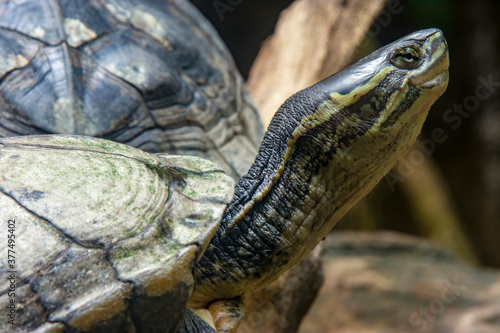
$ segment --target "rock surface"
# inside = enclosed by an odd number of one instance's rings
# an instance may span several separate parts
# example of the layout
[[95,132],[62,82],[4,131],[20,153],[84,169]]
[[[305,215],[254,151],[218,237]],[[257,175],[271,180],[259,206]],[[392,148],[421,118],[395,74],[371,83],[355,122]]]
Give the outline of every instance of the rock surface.
[[332,233],[323,243],[324,275],[324,283],[319,296],[311,310],[302,323],[299,332],[372,333],[500,333],[500,270],[471,266],[459,260],[452,254],[422,239],[391,232],[362,233],[348,232]]

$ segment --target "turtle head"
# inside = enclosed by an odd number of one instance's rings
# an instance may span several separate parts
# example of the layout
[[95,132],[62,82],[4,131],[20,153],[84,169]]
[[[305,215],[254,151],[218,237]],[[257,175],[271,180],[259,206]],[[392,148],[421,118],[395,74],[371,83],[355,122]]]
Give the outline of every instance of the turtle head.
[[424,121],[431,106],[445,92],[448,82],[449,57],[447,44],[441,31],[437,29],[427,29],[413,33],[381,48],[342,71],[302,91],[301,96],[315,95],[314,102],[308,102],[311,111],[300,119],[301,125],[307,129],[307,135],[315,135],[318,140],[308,140],[307,149],[314,151],[312,142],[320,142],[317,149],[324,158],[323,178],[328,188],[345,189],[346,192],[335,199],[335,206],[341,202],[334,220],[338,219],[361,198],[368,193],[408,150],[420,132]]
[[448,82],[448,75],[449,60],[447,44],[441,31],[437,29],[428,29],[415,32],[381,48],[342,71],[312,86],[328,95],[322,107],[337,110],[346,109],[345,115],[355,125],[367,128],[367,132],[358,136],[377,137],[371,144],[360,144],[359,148],[386,149],[396,141],[406,147],[412,144],[419,133],[430,106],[445,92]]
[[367,122],[374,125],[374,129],[386,132],[399,130],[416,117],[424,117],[429,108],[445,91],[448,83],[448,74],[449,60],[447,44],[441,31],[437,29],[427,29],[413,33],[381,48],[342,71],[318,83],[312,87],[324,92],[330,96],[323,102],[335,108],[347,107],[353,117],[358,117],[360,121]]

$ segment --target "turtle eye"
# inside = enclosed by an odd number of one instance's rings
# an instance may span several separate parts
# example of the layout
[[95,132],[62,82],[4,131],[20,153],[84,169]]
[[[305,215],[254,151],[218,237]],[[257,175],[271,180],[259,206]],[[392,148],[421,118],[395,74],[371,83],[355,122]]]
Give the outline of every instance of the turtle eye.
[[410,46],[406,46],[399,49],[394,53],[391,59],[391,63],[395,66],[402,69],[414,69],[420,66],[422,56],[415,48]]

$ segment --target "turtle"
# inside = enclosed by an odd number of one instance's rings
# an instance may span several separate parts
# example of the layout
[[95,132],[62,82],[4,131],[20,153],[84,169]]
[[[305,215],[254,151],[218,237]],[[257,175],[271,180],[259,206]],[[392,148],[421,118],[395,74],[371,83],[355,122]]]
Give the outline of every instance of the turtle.
[[264,131],[257,111],[229,52],[215,30],[197,9],[186,0],[159,1],[155,0],[37,0],[16,1],[0,1],[0,137],[48,134],[76,134],[103,138],[127,144],[152,153],[169,153],[179,155],[195,155],[214,161],[237,181],[247,170],[255,156]]
[[[2,239],[17,232],[14,245],[22,249],[47,240],[48,246],[28,254],[21,251],[12,263],[1,257],[1,274],[14,274],[2,278],[1,300],[10,300],[8,278],[15,279],[18,331],[119,332],[234,332],[244,313],[244,299],[299,263],[323,238],[346,212],[372,189],[414,142],[432,105],[445,91],[449,78],[449,60],[447,44],[440,29],[428,29],[415,32],[381,48],[343,70],[293,95],[284,102],[271,121],[252,166],[234,187],[213,163],[194,157],[149,154],[121,144],[94,138],[75,136],[33,136],[0,139],[0,192],[2,196],[1,218],[14,227],[2,228]],[[178,259],[165,267],[164,248]],[[75,249],[51,257],[63,244]],[[136,216],[142,216],[144,223],[130,222]],[[136,193],[139,204],[128,199]],[[104,287],[104,281],[111,281],[113,287]],[[158,211],[146,214],[152,206]],[[180,258],[188,250],[187,260]],[[4,322],[4,329],[13,329]]]

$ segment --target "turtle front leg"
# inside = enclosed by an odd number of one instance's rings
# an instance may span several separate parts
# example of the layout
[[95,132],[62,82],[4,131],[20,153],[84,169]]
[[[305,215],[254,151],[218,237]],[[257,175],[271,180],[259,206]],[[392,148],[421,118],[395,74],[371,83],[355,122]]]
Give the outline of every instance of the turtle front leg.
[[214,332],[221,333],[234,333],[238,327],[244,315],[245,307],[242,297],[236,297],[231,299],[224,299],[215,301],[204,308],[200,308],[196,309],[188,308],[185,317],[177,333],[210,333]]

